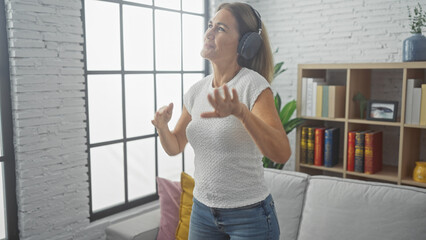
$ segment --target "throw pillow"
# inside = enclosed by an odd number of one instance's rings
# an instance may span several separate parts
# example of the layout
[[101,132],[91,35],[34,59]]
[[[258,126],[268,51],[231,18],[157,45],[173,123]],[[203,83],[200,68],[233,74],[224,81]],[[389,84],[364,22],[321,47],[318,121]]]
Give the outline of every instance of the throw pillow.
[[179,213],[180,199],[182,190],[179,182],[175,182],[159,177],[157,177],[158,192],[160,205],[160,222],[159,231],[157,236],[157,240],[167,240],[174,239],[174,237],[179,220]]
[[176,231],[176,240],[187,240],[189,231],[189,225],[192,208],[193,200],[193,190],[195,183],[193,178],[189,175],[183,172],[181,174],[181,184],[182,192],[180,200],[179,218],[179,222]]

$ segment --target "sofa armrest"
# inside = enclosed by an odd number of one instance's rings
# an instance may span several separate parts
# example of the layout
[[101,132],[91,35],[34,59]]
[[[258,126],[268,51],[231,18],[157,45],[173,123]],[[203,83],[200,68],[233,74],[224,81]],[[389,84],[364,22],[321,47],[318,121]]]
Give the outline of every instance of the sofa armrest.
[[113,224],[106,228],[106,239],[109,240],[155,240],[157,237],[160,221],[160,209],[156,209],[136,216]]

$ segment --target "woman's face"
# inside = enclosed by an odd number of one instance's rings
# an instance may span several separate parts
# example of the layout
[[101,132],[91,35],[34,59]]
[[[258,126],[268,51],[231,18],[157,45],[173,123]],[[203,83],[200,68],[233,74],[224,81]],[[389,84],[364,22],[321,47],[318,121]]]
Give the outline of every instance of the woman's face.
[[237,49],[239,41],[239,35],[237,23],[235,17],[231,13],[231,12],[225,9],[220,9],[216,14],[213,19],[209,20],[208,28],[205,33],[204,38],[204,44],[203,48],[201,52],[201,56],[213,62],[219,62],[219,61],[224,63],[230,61],[237,60]]

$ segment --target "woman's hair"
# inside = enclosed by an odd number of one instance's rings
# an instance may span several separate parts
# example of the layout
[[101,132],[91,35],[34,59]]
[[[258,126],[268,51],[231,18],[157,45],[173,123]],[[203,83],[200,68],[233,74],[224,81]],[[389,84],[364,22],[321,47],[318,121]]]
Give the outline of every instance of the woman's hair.
[[[262,29],[261,36],[263,40],[260,48],[258,52],[252,60],[246,60],[240,56],[238,58],[238,62],[240,66],[249,68],[257,72],[265,78],[269,83],[273,80],[274,66],[272,53],[266,28],[262,21]],[[225,9],[231,12],[236,19],[238,25],[238,29],[241,39],[244,34],[248,32],[258,32],[258,21],[253,9],[252,10],[251,6],[245,3],[236,2],[234,3],[223,3],[218,7],[216,12],[222,9]]]

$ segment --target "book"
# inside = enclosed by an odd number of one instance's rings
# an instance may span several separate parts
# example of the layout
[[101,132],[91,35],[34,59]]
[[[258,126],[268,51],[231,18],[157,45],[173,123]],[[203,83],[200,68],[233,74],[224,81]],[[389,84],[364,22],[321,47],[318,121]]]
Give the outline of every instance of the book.
[[315,141],[315,128],[313,127],[308,127],[307,148],[307,164],[314,164],[314,155],[315,147],[314,149]]
[[322,89],[323,89],[322,104],[322,108],[321,117],[328,117],[328,105],[329,87],[328,85],[324,85]]
[[421,87],[422,80],[420,79],[409,79],[407,80],[406,95],[406,106],[405,123],[410,124],[412,124],[413,108],[413,92],[414,88],[418,88]]
[[308,78],[302,78],[302,90],[301,107],[301,114],[302,116],[306,116],[306,112],[307,98],[307,84]]
[[373,174],[382,170],[382,154],[383,156],[382,149],[382,131],[371,131],[373,132],[369,132],[365,133],[365,137],[364,158],[364,173],[369,174]]
[[316,104],[317,92],[317,88],[318,82],[314,81],[312,84],[312,96],[313,102],[311,106],[312,107],[311,112],[311,116],[314,117],[316,116]]
[[343,86],[330,85],[329,87],[328,85],[328,117],[331,118],[344,118],[345,116],[345,104],[346,88],[347,87]]
[[347,170],[350,171],[354,171],[355,159],[355,139],[356,131],[349,131],[348,133],[348,137],[347,156]]
[[422,89],[420,88],[414,88],[413,91],[413,98],[412,109],[411,124],[420,124],[420,119],[421,105],[422,93]]
[[301,100],[302,106],[302,116],[315,116],[315,109],[314,105],[316,104],[316,87],[318,82],[325,82],[324,78],[310,78],[304,77],[306,78],[302,78],[302,102]]
[[324,166],[327,167],[331,167],[335,166],[338,162],[339,144],[339,128],[329,128],[324,130]]
[[307,132],[308,127],[302,127],[301,136],[301,141],[300,148],[301,153],[300,162],[306,164],[307,162],[307,140],[308,134],[307,136],[308,130]]
[[315,117],[316,115],[316,108],[317,90],[317,86],[320,85],[324,85],[326,83],[324,78],[314,78],[313,82],[312,83],[312,97],[313,101],[312,108],[312,114],[311,116]]
[[313,116],[312,111],[312,106],[314,103],[313,96],[313,92],[312,87],[313,89],[313,83],[314,79],[312,78],[307,78],[306,96],[306,111],[305,116]]
[[369,131],[368,130],[366,131],[357,131],[355,134],[355,154],[354,169],[356,172],[360,172],[363,173],[364,171],[364,157],[365,137],[365,133]]
[[421,101],[420,106],[421,110],[420,115],[420,125],[426,125],[426,84],[422,84],[421,87]]
[[318,166],[322,166],[324,164],[323,162],[324,152],[323,154],[324,146],[324,134],[325,128],[315,128],[315,140],[314,159],[314,165]]
[[316,111],[315,116],[317,117],[321,117],[322,115],[322,105],[323,93],[323,89],[324,85],[317,85],[316,103]]

